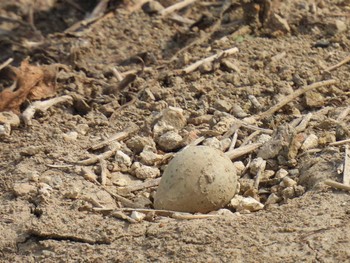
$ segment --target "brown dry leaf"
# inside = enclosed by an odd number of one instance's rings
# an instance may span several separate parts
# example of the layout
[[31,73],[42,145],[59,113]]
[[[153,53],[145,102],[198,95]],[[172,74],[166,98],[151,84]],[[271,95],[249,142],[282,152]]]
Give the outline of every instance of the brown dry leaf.
[[9,90],[11,89],[6,89],[0,93],[0,111],[11,111],[17,114],[21,113],[20,112],[20,107],[23,102],[28,99],[31,100],[37,100],[53,96],[56,90],[55,79],[56,71],[53,66],[36,66],[30,65],[28,59],[25,59],[21,64],[19,68],[12,68],[16,75],[17,83],[15,91]]

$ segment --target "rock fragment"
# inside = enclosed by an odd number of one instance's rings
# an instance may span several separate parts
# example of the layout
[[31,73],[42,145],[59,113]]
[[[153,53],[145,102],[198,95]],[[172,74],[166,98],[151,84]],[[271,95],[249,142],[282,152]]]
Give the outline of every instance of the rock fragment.
[[147,146],[153,147],[155,150],[155,143],[152,138],[148,137],[143,137],[138,135],[133,137],[126,142],[127,147],[131,149],[134,153],[138,154]]
[[131,166],[132,171],[137,178],[142,179],[155,178],[160,176],[160,171],[158,168],[154,167],[147,166],[142,164],[138,162],[134,162],[136,163],[133,163],[132,168]]
[[181,147],[183,139],[181,135],[180,135],[175,131],[168,131],[160,136],[156,141],[160,149],[164,151],[169,152],[177,149]]
[[37,193],[37,188],[36,186],[29,183],[15,183],[13,187],[13,191],[15,195],[19,197],[24,196],[35,193]]

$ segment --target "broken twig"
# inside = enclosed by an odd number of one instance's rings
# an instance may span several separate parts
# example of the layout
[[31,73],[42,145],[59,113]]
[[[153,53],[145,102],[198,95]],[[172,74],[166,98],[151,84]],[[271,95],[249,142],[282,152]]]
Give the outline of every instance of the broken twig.
[[325,86],[329,86],[337,83],[337,80],[333,79],[329,79],[331,80],[328,80],[317,82],[307,86],[305,86],[297,90],[291,94],[287,96],[281,101],[266,111],[257,116],[256,115],[256,119],[260,119],[259,120],[267,118],[271,116],[280,109],[287,104],[296,98],[307,92],[317,88]]
[[329,72],[333,70],[342,66],[343,65],[348,63],[349,61],[350,63],[350,56],[348,56],[340,62],[336,64],[325,69],[324,71]]
[[36,112],[39,111],[45,112],[46,111],[51,107],[59,103],[68,101],[68,102],[72,103],[73,99],[72,97],[68,95],[64,95],[64,96],[59,97],[44,101],[38,101],[34,102],[23,112],[22,117],[26,125],[31,125],[32,123],[31,121]]
[[332,180],[325,180],[324,183],[325,184],[329,186],[333,187],[337,189],[343,190],[350,191],[350,186],[348,185],[343,184]]
[[160,15],[164,17],[165,16],[178,10],[182,9],[191,4],[197,1],[198,0],[184,0],[180,2],[170,6],[164,9],[160,12]]
[[95,145],[91,146],[92,151],[93,150],[96,150],[106,146],[115,141],[120,141],[127,138],[132,134],[138,130],[137,126],[130,126],[125,129],[124,130],[113,135],[106,140]]
[[262,144],[263,143],[255,143],[251,144],[237,148],[231,151],[226,152],[225,155],[229,157],[232,160],[249,153],[259,148]]
[[98,162],[102,159],[104,160],[109,158],[115,154],[117,150],[119,150],[121,146],[119,145],[121,144],[117,143],[112,147],[112,149],[103,153],[92,157],[85,160],[80,161],[76,162],[76,164],[81,165],[90,165],[94,164]]
[[349,145],[346,145],[345,148],[344,166],[343,177],[343,184],[346,185],[350,186],[350,152]]
[[215,61],[215,60],[223,58],[236,53],[239,51],[237,47],[235,47],[223,51],[219,53],[206,58],[200,60],[192,64],[181,70],[181,72],[187,74],[194,71],[203,64],[205,63],[209,63]]
[[8,59],[0,65],[0,71],[4,68],[11,64],[13,62],[13,58],[10,58]]

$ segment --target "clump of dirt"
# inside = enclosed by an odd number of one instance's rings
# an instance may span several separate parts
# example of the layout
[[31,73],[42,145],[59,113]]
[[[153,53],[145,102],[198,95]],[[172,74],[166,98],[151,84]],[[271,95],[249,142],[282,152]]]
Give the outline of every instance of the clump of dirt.
[[[174,1],[47,1],[21,1],[0,4],[0,179],[1,193],[0,202],[1,256],[5,262],[90,261],[215,261],[246,262],[345,261],[349,256],[349,195],[336,188],[349,189],[348,146],[349,132],[349,60],[350,38],[349,4],[345,1]],[[222,209],[206,214],[193,214],[154,209],[153,202],[163,172],[174,155],[188,145],[203,145],[218,149],[231,159],[236,170],[240,187],[236,196]]]

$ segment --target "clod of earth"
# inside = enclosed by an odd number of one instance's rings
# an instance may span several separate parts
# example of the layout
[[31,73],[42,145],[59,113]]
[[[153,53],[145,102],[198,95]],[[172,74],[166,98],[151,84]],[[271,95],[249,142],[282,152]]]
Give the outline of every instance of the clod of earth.
[[237,177],[236,170],[232,162],[220,151],[210,147],[202,146],[191,146],[178,153],[168,165],[165,170],[155,197],[154,207],[157,209],[162,209],[185,212],[197,212],[206,213],[224,207],[232,199],[236,192],[237,186]]

